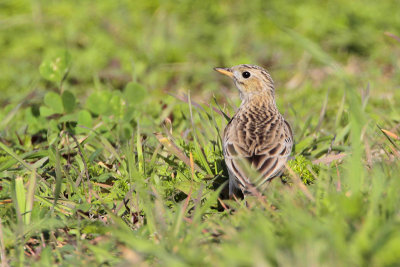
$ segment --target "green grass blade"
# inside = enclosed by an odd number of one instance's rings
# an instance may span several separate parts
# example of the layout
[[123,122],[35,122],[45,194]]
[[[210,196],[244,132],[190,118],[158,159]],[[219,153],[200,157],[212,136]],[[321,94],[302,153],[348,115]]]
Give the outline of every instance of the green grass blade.
[[61,191],[62,179],[62,169],[61,165],[60,154],[56,146],[54,145],[53,144],[50,148],[50,154],[52,158],[53,164],[54,162],[55,176],[55,182],[54,197],[54,201],[53,206],[56,206]]
[[26,191],[24,186],[23,177],[21,176],[19,176],[15,178],[15,186],[14,190],[15,190],[17,212],[21,218],[24,223],[26,223]]
[[35,171],[35,169],[29,164],[24,161],[20,156],[15,153],[9,148],[1,142],[0,143],[0,148],[2,149],[11,156],[19,162],[27,169],[30,171]]
[[27,212],[25,216],[25,220],[27,225],[29,225],[31,222],[31,216],[33,208],[34,202],[34,197],[36,186],[37,180],[37,176],[35,172],[31,172],[28,189],[26,196],[26,208]]

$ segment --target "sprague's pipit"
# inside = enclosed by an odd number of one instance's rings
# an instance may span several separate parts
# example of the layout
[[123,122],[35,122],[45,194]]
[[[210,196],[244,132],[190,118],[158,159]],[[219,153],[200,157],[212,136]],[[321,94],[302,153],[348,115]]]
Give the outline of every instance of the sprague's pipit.
[[293,144],[293,138],[291,129],[288,123],[278,111],[275,101],[275,92],[273,80],[266,70],[258,66],[245,64],[227,68],[215,68],[215,70],[232,78],[236,86],[239,90],[242,102],[238,110],[225,128],[223,138],[223,151],[229,174],[229,195],[237,194],[239,189],[245,194],[251,194],[262,189],[266,182],[280,175],[291,152]]

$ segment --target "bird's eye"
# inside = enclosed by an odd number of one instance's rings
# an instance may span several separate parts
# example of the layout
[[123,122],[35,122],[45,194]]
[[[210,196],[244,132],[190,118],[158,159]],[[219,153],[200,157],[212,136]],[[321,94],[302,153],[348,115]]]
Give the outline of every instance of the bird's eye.
[[246,71],[242,73],[243,78],[247,79],[248,78],[252,75],[248,72]]

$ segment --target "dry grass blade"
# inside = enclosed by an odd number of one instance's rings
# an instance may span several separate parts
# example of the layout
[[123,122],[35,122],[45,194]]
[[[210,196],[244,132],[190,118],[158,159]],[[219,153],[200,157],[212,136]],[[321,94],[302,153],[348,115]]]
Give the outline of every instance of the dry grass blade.
[[393,146],[389,145],[388,145],[390,149],[393,153],[394,154],[399,158],[400,158],[400,152],[399,154],[398,149]]
[[394,39],[399,42],[400,42],[400,37],[393,34],[389,32],[388,32],[383,33],[387,36],[388,36]]
[[348,154],[346,153],[338,153],[340,154],[333,155],[329,155],[323,158],[314,160],[311,162],[314,164],[321,164],[319,163],[326,164],[330,164],[331,162],[345,158]]
[[[399,150],[398,146],[396,144],[392,139],[398,140],[398,136],[391,132],[383,129],[378,125],[378,127],[382,132],[391,144],[389,147],[396,156],[400,158],[400,153],[398,152]],[[390,136],[391,135],[393,136]],[[394,138],[395,137],[397,138]]]
[[105,189],[109,189],[113,187],[114,186],[110,185],[107,184],[94,182],[93,185],[95,185]]
[[400,140],[400,137],[394,133],[384,129],[382,129],[380,130],[388,136],[396,140]]
[[224,209],[225,210],[230,210],[228,208],[219,197],[218,200],[221,205]]
[[4,199],[0,201],[0,205],[2,205],[12,203],[12,199]]
[[[154,133],[158,141],[163,145],[173,154],[181,160],[188,166],[190,167],[191,165],[190,159],[186,156],[178,146],[170,140],[162,135],[161,133]],[[204,172],[197,164],[193,162],[193,166],[195,170],[199,172],[204,173]]]

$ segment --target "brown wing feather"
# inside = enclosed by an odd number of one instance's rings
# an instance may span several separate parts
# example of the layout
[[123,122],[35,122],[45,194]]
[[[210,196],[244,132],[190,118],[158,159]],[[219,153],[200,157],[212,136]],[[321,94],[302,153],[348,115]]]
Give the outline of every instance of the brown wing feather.
[[[249,183],[257,186],[278,175],[284,166],[291,152],[293,143],[292,132],[289,125],[277,111],[278,110],[266,111],[261,109],[246,109],[246,111],[239,111],[225,129],[223,143],[225,160],[228,168],[236,177],[240,184],[244,187]],[[247,162],[252,168],[260,174],[259,177],[254,177],[254,173],[249,172],[243,162]],[[250,180],[251,173],[253,177]]]
[[235,177],[244,188],[248,182],[243,170],[240,167],[237,161],[237,158],[241,158],[246,156],[246,151],[238,147],[237,137],[236,135],[235,126],[236,122],[232,119],[226,127],[224,132],[223,143],[223,149],[225,161],[228,169]]

